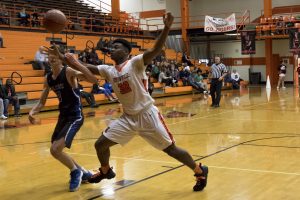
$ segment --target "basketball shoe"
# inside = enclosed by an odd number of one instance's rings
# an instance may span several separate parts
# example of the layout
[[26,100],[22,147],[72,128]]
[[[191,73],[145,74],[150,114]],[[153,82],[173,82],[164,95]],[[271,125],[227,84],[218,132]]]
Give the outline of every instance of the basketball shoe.
[[194,191],[201,191],[206,187],[207,183],[208,171],[208,167],[203,165],[202,167],[200,162],[199,167],[201,168],[202,172],[201,174],[197,174],[193,175],[196,177],[196,183],[194,187],[193,188]]
[[109,168],[109,169],[106,174],[103,173],[101,169],[102,168],[99,168],[99,172],[91,176],[88,180],[89,183],[98,183],[103,179],[111,179],[115,177],[117,175],[113,172],[112,168]]
[[83,173],[81,170],[82,169],[76,169],[74,170],[70,173],[71,178],[70,183],[69,189],[71,193],[72,192],[73,192],[79,189],[82,179]]

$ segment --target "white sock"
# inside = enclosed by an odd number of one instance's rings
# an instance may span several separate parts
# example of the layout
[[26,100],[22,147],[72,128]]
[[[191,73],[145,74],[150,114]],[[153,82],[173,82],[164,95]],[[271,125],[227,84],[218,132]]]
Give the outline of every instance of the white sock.
[[77,169],[77,167],[75,165],[71,170],[71,172]]

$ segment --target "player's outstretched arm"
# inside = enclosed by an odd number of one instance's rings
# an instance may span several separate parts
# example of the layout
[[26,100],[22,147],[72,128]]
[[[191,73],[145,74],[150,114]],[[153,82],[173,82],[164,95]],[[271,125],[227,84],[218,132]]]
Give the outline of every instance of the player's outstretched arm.
[[144,64],[146,65],[151,63],[151,62],[161,51],[164,45],[169,32],[174,19],[174,18],[171,13],[166,13],[163,17],[164,25],[165,25],[163,30],[159,37],[158,38],[153,48],[149,50],[146,51],[143,55]]
[[29,113],[29,117],[28,115],[29,121],[33,124],[37,123],[36,122],[36,120],[34,116],[35,114],[39,113],[44,106],[46,102],[47,98],[49,94],[50,89],[47,83],[46,79],[45,78],[44,88],[42,92],[41,98],[40,99],[38,103],[33,107]]
[[85,66],[80,63],[72,54],[68,53],[65,54],[65,55],[67,62],[69,65],[71,67],[76,70],[80,71],[82,73],[75,73],[74,75],[78,78],[82,80],[85,80],[91,83],[96,83],[98,82],[97,79],[89,69]]

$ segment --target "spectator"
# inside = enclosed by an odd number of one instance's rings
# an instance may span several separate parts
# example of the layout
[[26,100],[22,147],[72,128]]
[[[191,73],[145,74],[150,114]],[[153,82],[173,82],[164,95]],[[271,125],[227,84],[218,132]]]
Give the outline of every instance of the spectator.
[[195,79],[196,71],[193,71],[188,77],[188,81],[189,85],[190,85],[195,89],[202,93],[203,91],[204,93],[204,90],[200,85]]
[[188,82],[188,78],[190,74],[190,73],[189,69],[184,69],[186,70],[182,69],[179,73],[179,76],[183,83],[183,86],[188,86],[189,85]]
[[158,80],[158,79],[160,72],[158,66],[160,63],[158,62],[155,63],[155,61],[152,61],[152,65],[151,76],[157,80]]
[[26,9],[24,8],[22,8],[21,12],[18,13],[19,22],[20,24],[18,25],[25,26],[29,26],[29,23],[30,15],[26,13]]
[[239,89],[241,78],[240,80],[240,76],[239,73],[235,70],[237,69],[233,69],[233,72],[231,74],[231,80],[233,88],[234,89]]
[[83,89],[82,85],[78,83],[78,89],[79,87],[81,97],[86,99],[87,103],[89,104],[91,108],[96,108],[100,106],[96,104],[95,101],[94,95],[91,93],[85,92]]
[[5,89],[2,84],[2,77],[0,80],[0,119],[7,119],[8,113],[8,109],[9,99],[8,101],[7,96],[5,90]]
[[45,70],[45,73],[47,73],[51,71],[51,69],[48,63],[48,58],[47,53],[46,55],[43,51],[44,48],[41,46],[37,52],[36,52],[34,60],[37,67],[34,67],[34,69],[39,70]]
[[162,70],[159,75],[158,80],[158,82],[163,84],[165,86],[171,86],[172,84],[172,82],[173,78],[169,76],[166,75],[166,68],[162,68]]
[[40,26],[40,22],[39,15],[36,9],[35,8],[31,16],[31,23],[32,27],[39,27]]
[[90,51],[89,56],[88,60],[89,58],[88,62],[89,64],[98,65],[102,64],[98,57],[97,53],[96,52],[95,48],[92,48],[91,53]]
[[203,76],[201,74],[201,70],[198,70],[197,73],[194,74],[195,81],[197,82],[199,86],[203,89],[205,94],[208,93],[208,89],[207,82],[206,84],[203,80]]
[[0,33],[0,48],[4,48],[3,42],[3,38],[1,32]]
[[95,94],[104,94],[110,102],[111,101],[117,101],[118,99],[113,96],[111,90],[109,89],[107,89],[98,85],[99,84],[94,84],[93,86],[92,93]]
[[186,52],[185,51],[182,55],[182,60],[181,58],[182,63],[187,63],[188,66],[193,66],[192,62],[190,61],[189,57],[188,57]]
[[85,63],[88,63],[90,52],[89,54],[89,49],[87,48],[79,54],[79,60]]
[[1,6],[0,4],[0,24],[9,25],[9,13],[6,9],[6,6],[4,5]]
[[9,103],[11,103],[14,107],[14,115],[15,117],[19,117],[21,116],[19,112],[20,110],[20,106],[18,97],[15,91],[15,88],[12,82],[11,83],[11,79],[7,79],[6,82],[5,86],[5,90],[7,97],[9,101]]
[[184,71],[185,70],[190,71],[190,65],[189,67],[188,63],[182,63]]
[[177,86],[177,85],[179,78],[179,72],[175,65],[176,64],[171,63],[171,69],[170,74],[172,78],[172,82],[173,86]]
[[279,34],[286,34],[285,27],[285,23],[283,19],[283,16],[280,16],[277,21],[276,24],[276,32],[274,33]]
[[148,83],[148,91],[150,95],[151,96],[153,92],[154,88],[154,84],[152,83],[150,78],[151,76],[151,72],[148,71],[147,73],[146,71],[146,75],[148,79],[147,81]]

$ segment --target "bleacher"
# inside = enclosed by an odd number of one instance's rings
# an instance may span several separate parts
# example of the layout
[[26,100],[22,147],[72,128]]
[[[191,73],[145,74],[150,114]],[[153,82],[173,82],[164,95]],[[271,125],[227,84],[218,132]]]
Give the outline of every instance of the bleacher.
[[[0,76],[5,80],[11,77],[11,74],[16,71],[23,77],[22,83],[18,85],[15,85],[16,91],[22,97],[26,98],[27,104],[21,106],[21,113],[27,113],[38,100],[40,97],[43,89],[44,77],[44,70],[33,70],[32,65],[30,64],[23,64],[32,61],[36,52],[40,46],[49,46],[50,44],[47,38],[51,38],[51,34],[47,33],[31,32],[17,31],[1,30],[4,40],[4,46],[7,48],[0,48]],[[161,83],[154,83],[155,87],[158,90],[152,95],[155,97],[169,96],[174,95],[189,94],[193,91],[191,86],[183,86],[179,84],[180,87],[170,88],[162,88]],[[83,50],[86,46],[86,41],[89,40],[96,44],[100,37],[96,36],[91,36],[75,35],[73,40],[68,40],[68,46],[72,46],[77,50]],[[140,39],[132,39],[132,42],[139,46],[132,49],[132,55],[143,53],[142,49],[137,47],[142,47],[145,49],[150,48],[154,45],[155,40],[148,39],[147,41]],[[57,109],[58,101],[54,93],[50,91],[44,110],[48,110]],[[175,59],[179,62],[181,59],[181,53],[177,53],[171,49],[166,49],[165,51],[168,59]],[[95,99],[99,104],[109,103],[104,94],[96,94]],[[92,87],[92,84],[85,82],[81,82],[85,91],[90,92]],[[64,34],[58,34],[54,37],[64,40],[65,36]],[[112,64],[113,62],[110,58],[106,56],[105,61]],[[99,59],[104,59],[104,55],[98,51]],[[84,106],[88,104],[83,101]],[[101,80],[100,86],[104,80]]]

